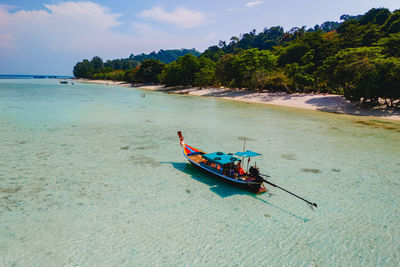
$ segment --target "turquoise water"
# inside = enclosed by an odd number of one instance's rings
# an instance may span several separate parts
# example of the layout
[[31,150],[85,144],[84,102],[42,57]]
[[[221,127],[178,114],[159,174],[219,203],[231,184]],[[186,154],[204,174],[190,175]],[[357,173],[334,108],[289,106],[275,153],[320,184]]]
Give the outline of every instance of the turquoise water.
[[[0,80],[0,266],[58,266],[62,265],[85,266],[147,265],[242,266],[398,266],[400,261],[400,124],[366,118],[274,107],[223,100],[89,84],[60,85],[57,80],[25,80]],[[277,189],[269,187],[269,194],[254,195],[210,178],[186,163],[180,151],[176,130],[182,130],[186,143],[209,152],[217,151],[234,152],[242,150],[243,144],[239,137],[248,136],[247,148],[264,154],[256,161],[262,172],[271,174],[271,181],[319,204],[314,212],[303,202]]]

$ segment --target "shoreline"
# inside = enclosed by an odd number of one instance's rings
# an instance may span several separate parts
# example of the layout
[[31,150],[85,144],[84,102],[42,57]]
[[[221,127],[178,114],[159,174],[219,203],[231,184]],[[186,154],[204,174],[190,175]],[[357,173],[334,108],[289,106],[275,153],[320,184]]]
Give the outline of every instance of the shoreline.
[[288,94],[284,92],[257,92],[245,90],[218,88],[179,87],[164,87],[161,85],[143,85],[133,86],[129,83],[103,80],[95,80],[77,79],[77,81],[82,82],[129,87],[140,89],[156,91],[175,94],[184,94],[207,97],[213,97],[231,100],[254,103],[311,110],[333,113],[378,118],[388,120],[400,121],[400,110],[376,108],[367,109],[350,102],[340,95],[324,94],[310,94],[302,93]]
[[78,82],[85,83],[91,83],[105,85],[121,86],[126,87],[132,87],[131,83],[123,82],[119,81],[103,80],[95,80],[79,78],[80,79],[72,79]]

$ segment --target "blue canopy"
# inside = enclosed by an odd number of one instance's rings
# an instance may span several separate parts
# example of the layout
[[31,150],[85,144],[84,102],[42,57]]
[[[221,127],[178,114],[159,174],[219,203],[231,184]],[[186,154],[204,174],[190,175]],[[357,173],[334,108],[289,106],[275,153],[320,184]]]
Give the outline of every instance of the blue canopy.
[[235,161],[240,160],[232,155],[229,155],[222,152],[213,152],[215,153],[203,154],[202,157],[212,162],[222,165],[235,162]]
[[244,152],[236,152],[235,155],[241,157],[251,157],[263,155],[258,153],[248,150]]

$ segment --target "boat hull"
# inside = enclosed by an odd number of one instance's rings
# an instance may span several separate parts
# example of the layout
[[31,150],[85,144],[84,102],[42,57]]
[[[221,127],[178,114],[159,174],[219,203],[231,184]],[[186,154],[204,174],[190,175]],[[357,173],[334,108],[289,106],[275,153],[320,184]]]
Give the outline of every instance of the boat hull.
[[180,131],[178,131],[178,135],[180,140],[180,145],[182,148],[182,152],[188,161],[197,168],[208,174],[221,180],[246,190],[255,193],[263,193],[267,191],[262,182],[258,182],[253,178],[246,177],[247,181],[227,176],[223,174],[218,170],[211,168],[207,165],[203,165],[202,159],[202,155],[206,154],[205,152],[190,146],[184,143],[184,139]]
[[261,183],[249,183],[241,182],[229,179],[227,179],[223,176],[210,171],[209,170],[194,162],[192,162],[189,158],[189,163],[190,163],[198,169],[211,176],[225,182],[240,188],[257,194],[266,192],[265,188],[261,186]]

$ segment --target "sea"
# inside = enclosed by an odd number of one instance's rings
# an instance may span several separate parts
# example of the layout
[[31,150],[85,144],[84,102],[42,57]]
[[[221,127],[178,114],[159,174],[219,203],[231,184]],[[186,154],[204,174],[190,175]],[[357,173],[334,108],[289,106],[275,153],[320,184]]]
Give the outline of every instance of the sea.
[[[344,115],[195,96],[170,94],[134,88],[84,83],[62,84],[56,79],[0,78],[0,266],[400,266],[400,122],[365,117]],[[318,205],[313,210],[303,201],[277,188],[267,185],[268,193],[256,195],[210,177],[187,163],[181,151],[177,134],[178,129],[182,131],[187,144],[207,152],[236,152],[249,149],[263,155],[251,159],[250,165],[256,163],[261,172],[270,176],[269,181]]]

